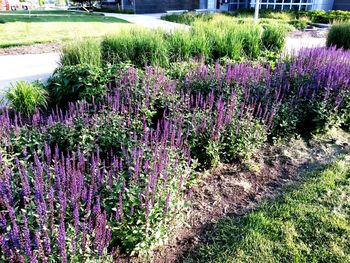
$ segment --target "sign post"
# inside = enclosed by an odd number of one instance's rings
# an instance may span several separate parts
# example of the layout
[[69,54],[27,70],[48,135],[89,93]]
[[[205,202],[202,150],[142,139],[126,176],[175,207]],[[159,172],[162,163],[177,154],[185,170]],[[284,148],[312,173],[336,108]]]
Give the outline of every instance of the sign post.
[[257,24],[258,22],[259,14],[260,0],[255,0],[255,6],[254,19],[254,23]]

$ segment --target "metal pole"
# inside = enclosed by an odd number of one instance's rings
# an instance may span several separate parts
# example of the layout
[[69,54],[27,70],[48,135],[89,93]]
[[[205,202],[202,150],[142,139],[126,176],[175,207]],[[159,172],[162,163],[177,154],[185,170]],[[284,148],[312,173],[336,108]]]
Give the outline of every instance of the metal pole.
[[259,7],[260,5],[259,0],[255,0],[255,8],[254,19],[254,23],[256,24],[258,23],[259,11]]

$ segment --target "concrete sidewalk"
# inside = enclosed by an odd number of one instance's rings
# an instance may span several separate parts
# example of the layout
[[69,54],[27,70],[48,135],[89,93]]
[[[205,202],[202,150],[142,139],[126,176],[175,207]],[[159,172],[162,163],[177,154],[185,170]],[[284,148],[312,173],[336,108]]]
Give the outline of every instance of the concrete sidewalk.
[[326,38],[304,37],[306,38],[295,38],[287,37],[286,39],[285,52],[288,54],[294,54],[299,50],[303,48],[307,48],[324,47],[326,46]]
[[17,55],[0,56],[0,95],[9,88],[11,83],[14,83],[19,80],[32,81],[39,79],[45,82],[50,76],[58,65],[59,59],[59,53],[48,53],[44,54],[39,54]]

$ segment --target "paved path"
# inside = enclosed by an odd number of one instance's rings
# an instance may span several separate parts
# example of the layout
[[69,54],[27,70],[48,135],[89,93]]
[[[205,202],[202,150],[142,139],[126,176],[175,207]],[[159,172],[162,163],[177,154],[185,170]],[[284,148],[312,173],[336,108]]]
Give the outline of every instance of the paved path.
[[299,50],[302,48],[320,47],[324,47],[326,44],[326,38],[305,37],[299,38],[293,38],[287,37],[286,41],[285,52],[289,54],[294,53],[294,52]]
[[9,88],[11,82],[14,83],[19,80],[33,81],[38,79],[44,81],[46,81],[56,68],[58,64],[59,58],[59,54],[55,53],[48,53],[44,54],[39,54],[17,55],[0,56],[0,94]]

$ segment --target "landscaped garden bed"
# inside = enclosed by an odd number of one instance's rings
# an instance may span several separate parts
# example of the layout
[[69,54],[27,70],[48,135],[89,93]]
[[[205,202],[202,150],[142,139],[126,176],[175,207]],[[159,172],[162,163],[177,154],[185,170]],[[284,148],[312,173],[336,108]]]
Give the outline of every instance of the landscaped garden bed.
[[[236,237],[200,233],[212,220],[216,221],[225,216],[243,216],[242,228],[227,223],[239,236],[249,226],[255,212],[250,216],[245,214],[267,196],[274,196],[287,184],[294,183],[314,169],[313,164],[326,164],[345,154],[349,148],[350,106],[350,52],[336,47],[304,49],[291,56],[281,56],[284,44],[285,29],[275,24],[256,25],[246,20],[234,25],[230,17],[219,16],[205,21],[194,21],[187,31],[164,32],[136,29],[104,37],[100,40],[89,39],[68,44],[63,47],[59,66],[47,84],[18,82],[5,96],[8,107],[1,109],[0,116],[0,260],[7,262],[100,262],[137,261],[141,262],[186,259],[190,261],[216,260],[229,261],[234,260],[229,247],[240,251],[241,260],[250,258],[245,246],[238,247]],[[293,246],[295,253],[288,256],[292,259],[307,258],[308,250],[302,250],[309,240],[303,237],[306,244]],[[331,252],[329,258],[343,259],[341,253]],[[270,258],[271,244],[261,257]],[[270,205],[264,205],[257,213],[268,211]],[[257,250],[252,250],[252,256],[263,247],[257,244]],[[321,137],[330,132],[338,131],[330,137]],[[285,229],[273,228],[274,233],[283,232]],[[347,169],[340,172],[342,183]],[[221,247],[214,246],[217,239]],[[342,247],[343,254],[349,250]],[[343,186],[341,191],[348,194]],[[227,228],[224,221],[224,234]]]
[[[260,23],[265,24],[273,23],[278,24],[283,27],[288,27],[287,24],[298,29],[305,29],[309,24],[316,23],[326,24],[335,23],[350,21],[350,11],[333,10],[328,12],[321,10],[304,11],[290,10],[261,9],[259,13]],[[187,12],[183,14],[178,14],[166,15],[162,17],[163,20],[190,25],[191,25],[199,21],[207,22],[216,19],[221,16],[227,16],[232,18],[232,21],[239,22],[243,20],[252,20],[254,9],[239,9],[233,12],[224,12],[221,14]]]
[[[282,142],[301,134],[307,141],[311,134],[324,132],[333,127],[349,128],[349,107],[350,59],[348,51],[320,48],[300,51],[299,56],[282,59],[273,64],[249,62],[205,64],[201,61],[173,64],[166,70],[156,67],[137,68],[124,64],[107,69],[109,73],[98,67],[103,60],[94,60],[93,65],[70,66],[60,69],[49,83],[48,90],[51,102],[50,110],[44,110],[45,103],[40,102],[42,111],[34,112],[28,90],[33,98],[42,91],[39,85],[16,87],[11,98],[13,109],[21,109],[22,115],[13,110],[4,109],[0,116],[1,154],[1,213],[1,258],[6,261],[21,261],[32,260],[75,262],[100,260],[106,262],[136,256],[142,261],[151,260],[154,250],[166,244],[182,221],[182,215],[192,191],[203,177],[203,172],[222,163],[230,164],[253,158],[256,152],[267,147],[263,143]],[[77,71],[69,79],[72,69]],[[29,96],[21,97],[24,91]]]
[[[235,251],[240,245],[240,234],[230,233],[231,227],[243,217],[252,213],[262,205],[266,208],[274,204],[276,199],[280,199],[291,189],[298,189],[303,182],[308,180],[311,173],[317,181],[319,170],[331,163],[336,162],[344,156],[348,156],[350,148],[350,133],[337,129],[333,129],[325,135],[318,135],[308,141],[300,138],[291,140],[290,143],[273,145],[266,144],[249,160],[232,164],[222,164],[212,169],[202,176],[197,186],[193,187],[190,200],[190,205],[185,211],[185,222],[176,229],[172,238],[165,247],[156,251],[154,262],[202,262],[205,258],[205,262],[228,262],[241,259],[238,253],[226,253],[230,250]],[[258,262],[269,258],[274,259],[274,252],[270,251],[256,259],[258,249],[251,252],[246,244],[246,257],[251,257],[253,262]],[[254,230],[256,224],[252,223],[249,227],[242,228],[241,236],[249,235],[249,230]],[[349,159],[345,159],[344,168],[348,169]],[[308,253],[301,253],[302,258],[308,258]],[[345,195],[350,194],[342,188],[341,192]],[[326,251],[327,242],[320,251]],[[296,231],[304,231],[301,227],[296,227]],[[225,235],[221,235],[222,231],[227,231]],[[253,239],[250,245],[255,244]],[[258,244],[263,247],[265,243]],[[225,259],[225,253],[229,254]],[[340,240],[338,245],[342,245]]]

